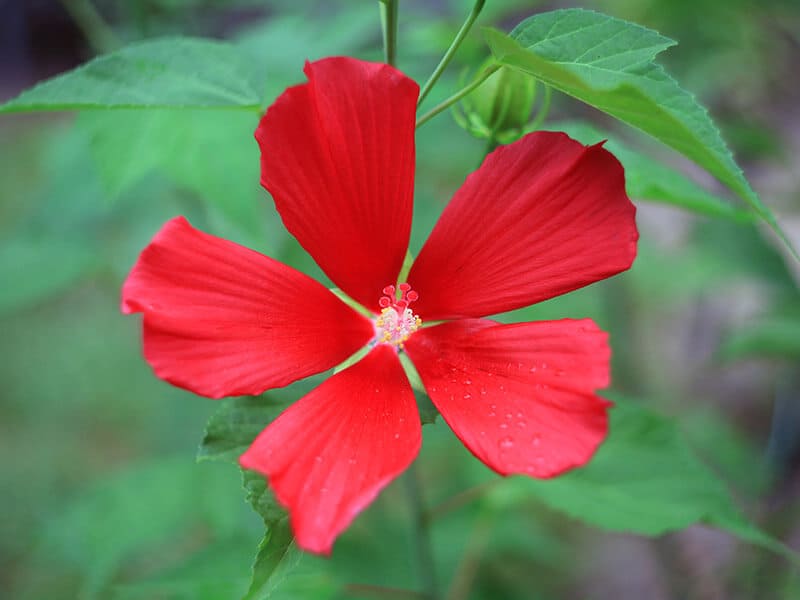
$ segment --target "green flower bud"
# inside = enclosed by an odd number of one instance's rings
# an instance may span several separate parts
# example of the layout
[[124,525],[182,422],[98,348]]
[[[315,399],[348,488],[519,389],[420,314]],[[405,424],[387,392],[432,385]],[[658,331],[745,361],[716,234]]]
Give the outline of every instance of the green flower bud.
[[[536,95],[536,80],[523,72],[506,67],[502,67],[493,73],[476,89],[461,101],[461,113],[455,112],[456,119],[463,128],[473,135],[480,138],[492,138],[503,143],[508,143],[520,137],[530,119]],[[485,63],[475,77],[483,73],[490,63]]]

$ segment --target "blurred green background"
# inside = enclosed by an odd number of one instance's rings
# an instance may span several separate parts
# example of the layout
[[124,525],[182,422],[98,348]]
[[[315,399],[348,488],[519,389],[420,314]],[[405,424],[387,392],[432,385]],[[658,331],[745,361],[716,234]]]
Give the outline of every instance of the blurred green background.
[[[254,114],[219,111],[118,111],[0,116],[0,434],[2,503],[0,518],[0,587],[9,598],[237,598],[244,592],[263,525],[244,500],[238,471],[228,464],[194,462],[205,422],[219,405],[168,386],[154,377],[140,355],[139,321],[119,315],[119,287],[139,252],[165,220],[182,213],[197,227],[255,248],[326,281],[317,266],[284,231],[259,180]],[[630,273],[508,316],[512,320],[591,316],[612,334],[615,393],[666,414],[752,518],[771,534],[800,551],[800,269],[764,227],[696,216],[675,207],[637,198],[641,253]],[[439,583],[449,600],[490,598],[703,599],[800,597],[800,580],[784,559],[703,525],[652,538],[594,529],[509,486],[447,504],[451,497],[497,479],[462,447],[443,423],[425,426],[424,448],[417,465],[427,503],[439,507],[433,531]],[[508,30],[533,12],[567,6],[590,7],[652,28],[681,42],[659,60],[708,107],[757,191],[800,246],[800,93],[795,66],[800,62],[800,4],[790,0],[608,0],[575,3],[489,0],[479,23]],[[269,101],[301,78],[302,61],[336,53],[380,60],[381,48],[377,1],[99,0],[94,4],[107,29],[72,1],[0,1],[0,100],[123,43],[165,35],[194,35],[229,39],[247,60]],[[293,555],[270,598],[372,597],[365,584],[415,589],[418,575],[410,561],[409,515],[400,485],[394,483],[341,537],[330,560]],[[483,156],[484,142],[468,137],[446,112],[418,130],[418,166],[412,252],[417,252],[446,201]],[[403,1],[400,6],[399,67],[424,82],[472,5],[467,0]],[[590,121],[723,196],[719,185],[683,159],[575,101],[555,93],[549,124],[565,118]],[[429,105],[453,92],[465,68],[478,66],[489,54],[476,27],[433,94]],[[318,378],[277,393],[287,400],[303,394]]]

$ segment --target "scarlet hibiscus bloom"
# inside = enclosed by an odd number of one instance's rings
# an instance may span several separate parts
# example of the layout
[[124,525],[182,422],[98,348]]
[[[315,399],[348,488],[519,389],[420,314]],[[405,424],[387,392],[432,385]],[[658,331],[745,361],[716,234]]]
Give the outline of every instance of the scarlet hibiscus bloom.
[[417,84],[390,66],[345,58],[329,58],[305,65],[308,83],[288,88],[267,111],[255,134],[261,149],[262,184],[270,192],[285,225],[337,287],[372,312],[371,318],[353,310],[325,287],[292,268],[246,248],[196,230],[182,216],[167,222],[144,250],[123,286],[122,311],[143,313],[143,353],[157,375],[175,385],[212,398],[258,394],[336,366],[365,346],[371,348],[364,358],[333,376],[288,408],[261,433],[241,458],[241,465],[265,475],[278,500],[288,508],[298,545],[312,552],[329,553],[335,538],[372,499],[416,458],[421,442],[421,427],[414,396],[397,353],[406,352],[441,415],[474,456],[499,473],[549,478],[587,462],[606,435],[608,402],[594,393],[610,383],[607,336],[589,319],[503,324],[483,318],[565,293],[628,269],[636,254],[635,210],[625,193],[623,168],[601,145],[585,146],[561,133],[536,132],[493,152],[456,192],[415,260],[406,281],[395,288],[409,241],[413,205],[414,142]]

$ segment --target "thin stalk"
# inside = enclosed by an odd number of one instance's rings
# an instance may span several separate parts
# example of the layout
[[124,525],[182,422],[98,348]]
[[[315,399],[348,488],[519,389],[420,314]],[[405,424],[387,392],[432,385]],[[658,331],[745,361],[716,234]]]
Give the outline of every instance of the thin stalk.
[[59,0],[86,38],[93,50],[99,54],[111,51],[119,46],[119,41],[113,31],[89,0]]
[[478,166],[482,163],[486,156],[492,152],[498,147],[499,143],[497,139],[495,130],[492,130],[489,135],[486,141],[485,147]]
[[395,66],[397,58],[397,32],[398,10],[399,0],[380,0],[380,7],[384,49],[384,59],[387,64]]
[[468,540],[466,548],[459,564],[453,576],[451,585],[446,596],[446,600],[467,600],[472,590],[474,581],[477,575],[483,552],[488,544],[492,529],[492,518],[487,514],[479,516],[473,527],[472,534]]
[[428,524],[425,514],[416,468],[413,462],[403,477],[409,506],[411,514],[414,550],[414,557],[416,561],[418,572],[427,600],[437,600],[438,598],[433,555]]
[[471,502],[485,494],[489,490],[504,480],[497,478],[470,488],[453,496],[434,506],[426,512],[426,520],[432,522],[440,516]]
[[420,94],[417,105],[420,106],[431,90],[453,57],[455,53],[477,19],[485,4],[485,0],[476,0],[472,10],[454,38],[450,46],[433,72],[422,88]]
[[525,128],[529,131],[535,131],[540,127],[549,112],[551,101],[552,91],[551,87],[546,84],[542,84],[544,87],[544,97],[535,117],[531,123]]
[[500,65],[493,65],[487,68],[481,76],[469,85],[445,100],[417,119],[416,124],[417,129],[423,124],[461,99],[473,91],[483,83],[489,76],[500,68]]

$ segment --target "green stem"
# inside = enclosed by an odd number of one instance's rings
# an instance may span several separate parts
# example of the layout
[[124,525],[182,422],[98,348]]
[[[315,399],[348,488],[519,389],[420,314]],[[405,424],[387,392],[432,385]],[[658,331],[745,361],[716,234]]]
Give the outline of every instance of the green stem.
[[397,34],[398,6],[399,0],[380,0],[381,18],[383,36],[384,52],[384,59],[387,64],[395,66],[397,58]]
[[416,561],[418,572],[424,591],[428,600],[438,600],[433,554],[428,523],[425,515],[416,466],[412,463],[403,478],[407,497],[411,513],[414,550],[414,557]]
[[493,65],[487,68],[481,76],[470,84],[458,92],[436,106],[419,118],[416,123],[416,128],[418,128],[423,124],[458,101],[462,98],[470,93],[482,84],[489,76],[500,68],[500,65]]
[[467,18],[461,27],[439,63],[421,90],[417,105],[420,106],[431,90],[453,57],[455,53],[477,19],[485,4],[485,0],[476,0],[472,10]]
[[62,4],[84,35],[94,51],[100,54],[111,51],[120,45],[118,40],[112,29],[105,21],[89,0],[61,0]]
[[433,521],[442,515],[447,513],[469,503],[485,494],[489,490],[504,480],[497,478],[470,488],[453,496],[429,509],[426,514],[426,521]]
[[529,131],[536,131],[541,125],[549,112],[551,101],[552,91],[551,87],[546,84],[543,84],[544,88],[544,97],[542,103],[539,108],[536,115],[530,124],[525,128]]
[[488,544],[492,529],[492,518],[488,513],[478,517],[468,541],[462,558],[453,576],[451,585],[446,596],[446,600],[467,600],[474,588],[473,584],[479,569],[482,554]]
[[497,139],[495,130],[492,130],[487,138],[485,147],[478,166],[482,163],[485,158],[489,154],[497,148],[499,144]]

